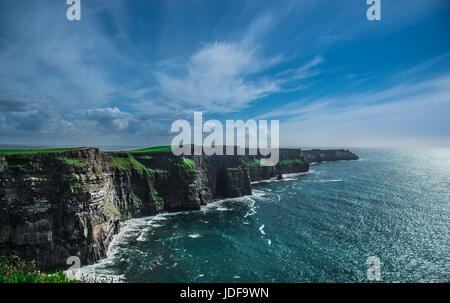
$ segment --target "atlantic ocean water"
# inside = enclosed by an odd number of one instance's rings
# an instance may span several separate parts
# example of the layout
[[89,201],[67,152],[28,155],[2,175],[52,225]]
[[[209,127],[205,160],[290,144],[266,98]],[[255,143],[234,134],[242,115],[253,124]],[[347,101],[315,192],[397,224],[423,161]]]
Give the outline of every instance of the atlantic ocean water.
[[129,220],[123,223],[110,248],[108,257],[98,264],[82,267],[81,272],[84,276],[115,277],[124,282],[367,282],[368,258],[374,256],[380,259],[381,282],[450,282],[450,149],[426,149],[409,151],[373,149],[351,149],[361,158],[357,161],[330,162],[312,165],[309,174],[285,175],[283,180],[274,180],[253,184],[253,195],[219,201],[204,207],[199,211],[183,212]]

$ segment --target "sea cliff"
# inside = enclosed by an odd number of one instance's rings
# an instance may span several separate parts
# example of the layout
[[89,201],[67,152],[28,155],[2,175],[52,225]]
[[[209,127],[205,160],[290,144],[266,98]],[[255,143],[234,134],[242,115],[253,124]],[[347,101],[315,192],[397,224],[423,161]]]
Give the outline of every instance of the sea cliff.
[[82,148],[70,150],[35,153],[0,154],[0,255],[16,255],[28,260],[35,260],[39,268],[66,267],[66,259],[71,256],[79,257],[83,265],[95,262],[106,256],[108,246],[120,227],[120,221],[136,217],[148,216],[163,212],[198,210],[201,206],[218,199],[236,197],[252,194],[251,182],[275,178],[282,174],[308,172],[310,162],[346,160],[357,160],[358,156],[347,150],[320,150],[302,151],[298,149],[280,149],[280,159],[278,165],[271,167],[260,166],[260,157],[248,155],[222,156],[175,156],[169,151],[146,150],[131,152],[104,152],[95,148]]

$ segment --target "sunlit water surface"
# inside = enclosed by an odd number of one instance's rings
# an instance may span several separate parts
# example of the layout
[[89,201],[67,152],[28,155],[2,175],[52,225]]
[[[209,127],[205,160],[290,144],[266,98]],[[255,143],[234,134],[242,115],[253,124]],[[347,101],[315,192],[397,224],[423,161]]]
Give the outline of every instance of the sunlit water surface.
[[367,257],[376,255],[381,261],[381,280],[387,282],[436,282],[450,281],[450,245],[449,241],[450,207],[450,150],[389,151],[370,149],[354,149],[362,160],[333,162],[312,165],[309,174],[285,176],[285,180],[259,183],[254,185],[253,195],[213,203],[199,211],[169,214],[130,220],[122,224],[121,233],[115,237],[107,258],[100,263],[82,268],[82,274],[118,278],[126,282],[367,282]]

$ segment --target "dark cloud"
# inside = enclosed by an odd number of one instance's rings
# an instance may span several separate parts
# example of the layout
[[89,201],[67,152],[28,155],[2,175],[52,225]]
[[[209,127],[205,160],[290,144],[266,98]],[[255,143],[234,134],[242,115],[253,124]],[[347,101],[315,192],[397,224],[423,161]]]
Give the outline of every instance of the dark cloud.
[[30,133],[55,132],[55,133],[62,132],[71,124],[64,120],[55,108],[49,108],[47,100],[33,100],[25,97],[20,99],[9,98],[0,98],[0,132],[5,133],[30,132]]
[[52,129],[54,124],[60,119],[58,115],[43,111],[39,111],[35,110],[35,111],[20,112],[12,113],[11,115],[15,122],[14,124],[15,128],[19,130],[32,131],[37,131],[37,132],[45,130]]
[[6,118],[5,120],[4,116],[0,115],[0,133],[4,132],[6,129]]
[[23,112],[28,111],[33,108],[32,107],[29,102],[17,100],[5,99],[0,99],[0,111],[5,112]]
[[120,111],[117,107],[112,108],[102,108],[90,110],[87,111],[86,120],[95,122],[97,129],[104,133],[121,133],[125,132],[128,127],[129,121],[131,115]]

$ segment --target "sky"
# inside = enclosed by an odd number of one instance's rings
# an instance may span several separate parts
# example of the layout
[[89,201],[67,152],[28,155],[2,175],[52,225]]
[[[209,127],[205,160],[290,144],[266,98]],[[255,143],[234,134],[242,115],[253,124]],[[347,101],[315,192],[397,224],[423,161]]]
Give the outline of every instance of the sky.
[[170,125],[177,119],[193,120],[193,111],[201,111],[205,120],[280,120],[280,145],[286,147],[450,147],[450,0],[381,0],[381,21],[368,21],[366,0],[320,1],[166,0],[162,1],[81,0],[81,21],[69,21],[66,17],[66,0],[32,1],[0,0],[0,144],[100,146],[105,145],[152,146],[169,144],[176,133],[170,133]]

